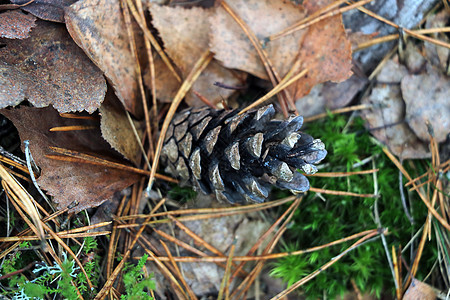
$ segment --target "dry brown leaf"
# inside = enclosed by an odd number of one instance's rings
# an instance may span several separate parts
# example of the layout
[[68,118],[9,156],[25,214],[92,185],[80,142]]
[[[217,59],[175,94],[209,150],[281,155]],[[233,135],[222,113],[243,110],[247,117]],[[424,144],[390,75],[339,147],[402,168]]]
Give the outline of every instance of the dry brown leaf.
[[34,16],[22,13],[20,10],[11,10],[0,14],[0,38],[17,39],[24,39],[30,37],[30,32],[32,28],[36,26],[36,19]]
[[[111,198],[114,193],[129,186],[138,180],[139,176],[123,171],[106,167],[76,162],[69,162],[50,159],[45,156],[55,154],[48,147],[55,146],[103,157],[107,159],[120,162],[118,155],[101,136],[98,122],[91,120],[68,119],[60,117],[57,111],[50,107],[42,108],[21,107],[14,109],[4,109],[0,112],[13,122],[18,130],[22,143],[25,139],[30,141],[30,151],[37,164],[41,169],[41,174],[38,180],[38,184],[51,195],[55,197],[53,199],[58,205],[59,210],[78,203],[75,207],[71,208],[70,212],[78,212],[84,209],[97,206]],[[61,132],[50,132],[49,128],[69,125],[94,125],[98,128],[92,130]]]
[[433,129],[434,136],[439,143],[445,141],[450,131],[450,103],[449,99],[450,95],[450,79],[446,76],[429,65],[425,74],[413,75],[408,75],[404,77],[401,83],[401,89],[404,100],[406,104],[406,121],[417,136],[422,140],[429,141],[430,137],[428,132],[427,123],[429,122]]
[[[150,9],[153,24],[157,28],[164,43],[165,49],[169,56],[180,70],[183,76],[187,76],[204,51],[209,47],[209,23],[208,18],[213,14],[213,10],[196,7],[189,9],[181,7],[175,7],[152,5]],[[223,89],[214,85],[215,82],[219,82],[229,86],[237,86],[242,85],[245,78],[242,72],[234,71],[225,68],[213,60],[202,73],[193,85],[192,90],[196,91],[213,103],[219,103],[223,98],[227,98],[235,92],[229,89]],[[163,72],[167,73],[162,77],[167,81],[158,78],[157,90],[158,98],[172,99],[173,89],[166,90],[166,86],[180,86],[172,74],[167,74],[169,71],[167,67],[163,67],[159,70],[155,68],[158,73]],[[187,103],[192,106],[197,106],[204,105],[194,93],[190,92],[186,97]]]
[[16,105],[25,99],[37,107],[44,107],[51,104],[60,112],[87,111],[92,113],[99,107],[104,98],[106,90],[106,84],[101,72],[72,40],[63,25],[37,20],[37,27],[32,30],[30,38],[23,40],[0,40],[7,46],[0,48],[0,87],[0,108]]
[[361,100],[362,104],[368,104],[374,107],[370,110],[366,110],[361,113],[362,117],[367,121],[372,130],[371,133],[380,141],[388,146],[391,152],[403,159],[425,158],[430,156],[427,144],[418,139],[414,133],[404,121],[405,109],[405,104],[402,99],[401,90],[399,85],[402,78],[408,74],[407,69],[394,60],[389,60],[383,68],[377,78],[380,83],[372,89],[372,93]]
[[[351,43],[347,40],[340,14],[317,23],[308,28],[269,42],[265,45],[265,49],[277,73],[282,77],[288,72],[298,58],[302,63],[301,69],[308,68],[308,74],[287,89],[297,99],[307,94],[314,85],[329,80],[337,82],[347,79],[351,74]],[[256,1],[233,0],[227,2],[240,17],[246,22],[258,39],[262,40],[267,37],[279,32],[329,3],[331,1],[312,2],[304,1],[307,10],[288,1]],[[225,66],[246,71],[264,79],[268,78],[266,72],[256,51],[242,30],[224,9],[218,8],[215,15],[210,18],[212,30],[211,47],[212,51],[216,53],[215,57],[223,62]]]
[[422,282],[414,278],[405,293],[403,299],[406,300],[432,300],[436,299],[436,295],[432,288],[429,285]]
[[20,8],[25,11],[26,11],[39,18],[44,20],[56,22],[64,23],[64,8],[72,4],[78,0],[35,0],[31,2],[31,4],[29,0],[11,0],[11,2],[18,5],[28,4]]
[[356,95],[367,83],[367,79],[353,74],[350,78],[343,82],[339,83],[327,82],[317,85],[311,90],[309,94],[297,100],[295,104],[297,109],[302,116],[307,117],[322,113],[328,109],[331,110],[347,106],[352,101]]
[[[269,78],[263,65],[255,49],[241,28],[236,22],[222,7],[218,7],[210,19],[211,32],[210,43],[211,51],[215,53],[215,58],[219,60],[228,68],[241,70],[252,74],[263,79]],[[256,36],[260,40],[279,32],[302,19],[306,16],[305,10],[300,6],[295,5],[291,1],[273,0],[232,0],[226,2],[244,21]],[[276,71],[282,76],[288,72],[297,56],[306,31],[303,30],[270,42],[266,45],[265,50],[273,64]]]
[[[116,150],[126,158],[131,161],[136,165],[138,164],[138,158],[140,155],[140,149],[130,124],[123,107],[113,92],[108,91],[104,102],[99,110],[101,116],[100,127],[103,138]],[[137,123],[135,124],[139,135],[142,136],[142,132]]]
[[[308,74],[286,90],[290,91],[295,99],[305,96],[315,85],[326,81],[339,82],[346,80],[352,75],[352,59],[351,44],[347,37],[342,21],[341,15],[337,15],[323,20],[310,26],[301,44],[299,58],[302,62],[302,69],[308,69]],[[303,3],[309,14],[311,14],[333,2],[332,0],[310,0]]]
[[80,0],[66,9],[66,25],[70,34],[74,40],[86,53],[91,59],[105,74],[114,88],[116,94],[127,110],[136,115],[141,116],[141,103],[139,100],[139,92],[137,82],[136,61],[130,49],[126,26],[122,15],[122,11],[118,0]]
[[[154,60],[155,74],[155,78],[156,96],[159,101],[167,103],[171,103],[179,88],[181,84],[178,81],[173,74],[168,68],[161,58],[158,56]],[[151,88],[151,75],[149,69],[147,69],[144,75],[144,81],[147,87]]]

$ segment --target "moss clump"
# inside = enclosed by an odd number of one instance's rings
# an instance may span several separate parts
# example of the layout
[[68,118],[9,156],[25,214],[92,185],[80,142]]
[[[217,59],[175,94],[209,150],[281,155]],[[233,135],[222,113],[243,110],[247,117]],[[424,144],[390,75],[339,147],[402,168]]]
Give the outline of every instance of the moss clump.
[[[381,147],[373,141],[370,135],[364,128],[364,121],[358,117],[348,124],[347,117],[339,115],[331,115],[326,120],[309,124],[306,130],[309,134],[319,137],[325,144],[329,154],[323,163],[326,165],[322,172],[338,172],[367,170],[373,167],[379,169],[376,175],[379,189],[378,207],[382,226],[389,228],[390,233],[387,237],[388,247],[401,245],[405,246],[424,221],[427,213],[426,206],[411,193],[410,197],[415,225],[411,225],[402,207],[398,180],[398,170],[384,154]],[[342,196],[323,195],[319,197],[314,193],[308,193],[295,214],[292,224],[286,235],[285,252],[321,245],[366,230],[376,228],[373,215],[374,198],[362,198]],[[341,295],[352,288],[352,280],[362,292],[374,293],[377,297],[385,290],[394,292],[393,281],[382,243],[379,239],[362,245],[345,256],[335,264],[302,287],[302,291],[310,298],[320,298],[326,295],[331,298]],[[280,259],[274,265],[271,275],[281,278],[290,285],[299,280],[307,274],[311,273],[349,247],[354,240],[346,243],[324,249],[310,254]],[[363,194],[370,194],[374,192],[374,180],[371,174],[346,177],[332,178],[309,177],[311,186],[332,190],[337,190]],[[436,251],[427,246],[424,256],[433,258],[422,262],[421,269],[425,274],[430,270]],[[352,166],[370,157],[374,158],[374,167],[371,161],[358,167]],[[416,167],[425,167],[425,162],[415,162]]]

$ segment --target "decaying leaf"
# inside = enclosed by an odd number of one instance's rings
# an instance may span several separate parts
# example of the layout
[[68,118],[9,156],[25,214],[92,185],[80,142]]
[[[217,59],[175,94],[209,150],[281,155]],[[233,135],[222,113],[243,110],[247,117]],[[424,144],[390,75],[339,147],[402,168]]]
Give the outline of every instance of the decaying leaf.
[[17,105],[25,99],[37,107],[44,107],[50,104],[60,112],[87,111],[92,113],[99,107],[104,98],[106,90],[106,84],[101,72],[71,39],[64,26],[43,21],[37,21],[37,27],[32,30],[30,38],[23,40],[0,40],[7,46],[0,48],[0,87],[0,108]]
[[78,0],[35,0],[30,2],[29,0],[12,0],[11,2],[15,4],[22,5],[21,9],[41,19],[55,22],[64,23],[64,8],[72,4]]
[[139,94],[137,82],[136,61],[130,49],[126,26],[124,21],[119,0],[81,0],[67,8],[65,17],[67,29],[74,40],[86,53],[91,59],[104,73],[112,85],[116,94],[126,109],[135,115],[141,115],[141,102],[137,101]]
[[[277,73],[282,77],[289,71],[296,60],[302,61],[301,70],[308,69],[308,75],[287,88],[296,99],[307,94],[314,85],[328,80],[335,81],[343,81],[351,75],[351,43],[347,40],[340,14],[317,23],[307,28],[266,43],[264,48]],[[246,23],[260,41],[283,30],[330,3],[330,1],[304,1],[304,7],[296,5],[289,1],[253,1],[235,0],[226,2]],[[215,54],[215,58],[223,62],[226,67],[239,69],[250,73],[263,79],[268,79],[265,69],[253,46],[241,28],[236,22],[221,6],[210,19],[212,31],[211,36],[211,49]]]
[[31,15],[25,14],[18,10],[11,10],[0,14],[0,38],[17,39],[24,39],[30,37],[30,32],[32,28],[36,26],[36,18]]
[[[187,76],[204,51],[209,48],[209,23],[208,18],[213,14],[213,10],[196,7],[189,9],[181,7],[175,7],[152,5],[150,9],[153,24],[157,28],[162,39],[167,53],[181,72],[184,78]],[[215,104],[228,97],[235,91],[229,89],[223,89],[214,85],[215,82],[219,82],[229,86],[237,86],[241,85],[246,76],[242,72],[234,71],[225,68],[213,60],[202,73],[191,88]],[[171,94],[171,89],[166,91],[166,85],[171,86],[173,85],[180,86],[180,82],[162,82],[160,78],[157,88],[158,97],[163,94]],[[204,105],[197,96],[190,92],[186,97],[187,103],[191,106],[197,106]],[[170,73],[163,76],[168,80],[176,80]],[[167,67],[163,67],[160,71],[170,72]],[[171,98],[165,95],[164,98]]]
[[[58,210],[71,206],[70,212],[78,212],[84,209],[97,206],[109,199],[116,192],[129,186],[138,180],[139,176],[123,171],[102,166],[88,164],[77,162],[71,162],[56,160],[45,156],[55,154],[49,147],[54,146],[99,156],[112,161],[121,161],[117,154],[106,142],[101,136],[98,121],[89,120],[69,119],[60,117],[57,111],[50,107],[44,108],[21,107],[14,109],[4,109],[0,112],[13,122],[19,133],[23,145],[24,140],[30,140],[30,150],[36,163],[41,169],[41,174],[38,180],[38,184],[51,195],[55,197],[53,199],[58,205]],[[56,132],[49,132],[50,128],[70,125],[95,125],[96,129],[80,131]]]
[[[140,149],[132,128],[127,117],[124,109],[114,93],[108,91],[104,102],[99,110],[101,116],[100,127],[103,138],[116,150],[129,160],[136,164],[138,163],[138,158],[140,155]],[[138,132],[138,134],[142,136],[142,129],[141,131],[137,122],[135,127]]]
[[429,122],[433,130],[434,136],[439,143],[445,141],[450,131],[450,103],[449,99],[450,83],[450,79],[446,76],[432,67],[430,65],[426,73],[417,75],[408,75],[404,77],[401,83],[401,89],[404,100],[406,104],[406,121],[417,136],[424,141],[429,141],[430,137],[428,131],[427,123]]
[[371,132],[378,140],[387,145],[392,152],[403,159],[414,158],[424,158],[429,157],[428,145],[417,138],[414,133],[404,121],[405,111],[405,104],[402,98],[400,86],[400,82],[408,73],[407,69],[396,61],[389,60],[376,78],[380,83],[374,87],[370,95],[362,99],[362,103],[372,105],[373,109],[363,111],[362,116],[368,123],[372,130]]

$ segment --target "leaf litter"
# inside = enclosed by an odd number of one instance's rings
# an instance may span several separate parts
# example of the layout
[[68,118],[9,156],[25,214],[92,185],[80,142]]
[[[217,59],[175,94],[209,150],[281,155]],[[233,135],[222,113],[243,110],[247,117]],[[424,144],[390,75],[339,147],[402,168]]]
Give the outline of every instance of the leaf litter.
[[[211,9],[195,8],[187,9],[180,7],[171,7],[167,6],[151,5],[150,10],[153,24],[158,31],[164,43],[166,51],[169,56],[180,70],[183,77],[186,77],[196,62],[200,57],[203,51],[209,47],[209,17],[215,12]],[[239,86],[244,84],[246,76],[243,72],[235,70],[228,69],[220,65],[217,61],[213,60],[202,73],[194,84],[190,93],[186,97],[186,101],[189,106],[200,106],[205,105],[192,91],[195,91],[210,101],[215,104],[219,103],[224,99],[229,98],[235,91],[218,87],[213,83],[218,82],[228,86]],[[164,98],[171,99],[170,95],[174,95],[173,91],[177,90],[181,83],[157,80],[157,88],[158,94],[170,93]],[[167,75],[162,77],[175,81],[174,76]],[[177,86],[177,88],[166,90],[166,85],[171,86]],[[164,68],[160,71],[170,72],[168,68]],[[161,63],[157,66],[163,67]]]
[[[135,117],[134,125],[140,132],[142,115],[137,76],[137,61],[145,63],[143,48],[138,46],[138,61],[132,53],[121,8],[127,2],[81,0],[71,5],[70,0],[58,6],[52,0],[39,0],[27,9],[38,17],[55,22],[65,22],[71,37],[82,50],[73,43],[63,26],[41,21],[22,29],[24,42],[2,39],[0,53],[5,55],[0,58],[1,107],[16,106],[25,99],[35,108],[21,107],[2,111],[18,128],[21,140],[30,140],[31,152],[42,171],[38,184],[51,195],[60,209],[71,207],[71,213],[97,206],[114,196],[118,202],[118,192],[138,181],[141,176],[123,170],[90,164],[53,159],[55,154],[49,147],[58,147],[89,154],[126,165],[124,157],[136,164],[140,161],[138,145],[124,109]],[[332,1],[304,1],[301,6],[288,1],[255,1],[231,0],[226,2],[258,39],[269,60],[270,67],[265,66],[247,35],[221,3],[209,8],[187,8],[148,5],[154,31],[158,31],[161,44],[183,79],[187,76],[200,56],[208,49],[214,53],[214,59],[202,73],[185,98],[188,106],[203,106],[197,95],[202,96],[214,104],[229,100],[237,93],[233,87],[246,86],[248,77],[269,80],[268,70],[277,74],[280,79],[307,70],[307,75],[286,88],[301,114],[308,115],[323,111],[324,106],[331,109],[348,105],[367,83],[365,76],[352,76],[352,60],[351,43],[346,34],[340,13],[271,41],[270,37],[328,6]],[[443,141],[448,134],[448,78],[444,73],[448,68],[448,50],[427,42],[424,49],[407,48],[406,57],[394,58],[387,63],[378,75],[376,84],[361,102],[370,104],[373,109],[362,112],[373,135],[401,158],[430,157],[427,121],[431,126],[438,141]],[[156,93],[159,103],[171,103],[181,84],[158,55],[154,55]],[[99,109],[101,120],[94,114],[90,120],[62,118],[53,107],[39,108],[51,105],[60,112],[86,111],[92,113]],[[38,64],[41,69],[35,70],[35,58],[44,58],[55,49],[59,50],[52,58],[69,58],[61,64],[69,67],[66,73],[58,64]],[[80,131],[50,132],[50,128],[69,125],[86,125],[92,129]],[[445,16],[436,16],[436,23],[427,22],[427,28],[445,24]],[[215,219],[207,218],[212,224],[199,222],[199,228],[219,226]],[[60,73],[69,76],[62,84],[53,83]],[[39,48],[39,39],[47,39],[48,50]],[[79,90],[87,90],[76,103],[67,100],[77,97]],[[148,70],[144,80],[149,89],[152,85]],[[102,73],[111,85],[107,92]],[[291,70],[297,61],[301,63],[298,70]],[[199,230],[198,235],[208,235],[206,230]],[[221,289],[215,277],[214,289]],[[186,271],[189,276],[196,273],[194,269]],[[60,39],[65,42],[51,44],[51,41]],[[112,212],[99,218],[110,218]],[[195,285],[201,280],[197,279],[189,283]],[[139,39],[143,36],[140,32],[134,35]],[[219,88],[218,85],[232,87],[228,89]],[[58,9],[53,11],[46,8],[53,6]],[[133,200],[138,197],[133,189]],[[135,208],[127,207],[129,214]],[[371,38],[378,33],[369,33]],[[312,89],[312,94],[303,99]],[[230,229],[234,225],[223,225]],[[154,125],[160,120],[152,120]],[[50,15],[41,14],[48,11]]]
[[[21,141],[30,140],[30,150],[36,163],[41,169],[41,174],[37,183],[52,196],[59,210],[69,207],[71,212],[78,212],[91,207],[95,207],[108,200],[114,193],[122,190],[139,180],[140,176],[124,171],[101,166],[75,162],[61,161],[47,157],[47,155],[56,155],[49,147],[58,147],[108,158],[112,161],[125,163],[102,137],[98,125],[98,121],[92,120],[66,119],[60,116],[57,111],[50,107],[44,108],[21,107],[14,109],[5,109],[0,112],[11,120],[19,131]],[[78,131],[50,132],[51,128],[70,125],[96,125],[94,129]]]
[[78,46],[82,48],[92,61],[100,68],[111,84],[117,96],[123,104],[126,109],[134,115],[138,116],[142,115],[142,110],[141,103],[138,99],[139,95],[136,70],[137,64],[131,51],[124,19],[120,8],[120,4],[119,0],[104,0],[100,1],[94,0],[83,0],[77,2],[66,9],[66,13],[65,17],[67,28],[71,36]]
[[63,25],[49,23],[42,21],[36,21],[36,27],[31,31],[30,38],[17,40],[7,39],[0,39],[0,43],[5,44],[0,50],[0,84],[2,88],[0,92],[0,108],[17,105],[26,99],[35,107],[44,107],[51,105],[60,112],[72,112],[85,110],[92,113],[99,108],[104,98],[106,90],[106,83],[101,72],[72,40]]

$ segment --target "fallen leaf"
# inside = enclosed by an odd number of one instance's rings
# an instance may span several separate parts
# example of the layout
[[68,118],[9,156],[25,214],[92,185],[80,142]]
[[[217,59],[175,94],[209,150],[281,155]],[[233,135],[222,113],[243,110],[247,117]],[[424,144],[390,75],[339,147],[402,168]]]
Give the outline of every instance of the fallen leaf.
[[[228,68],[241,70],[252,74],[260,78],[265,79],[269,78],[263,65],[255,49],[242,29],[236,22],[222,7],[218,7],[215,12],[210,18],[211,33],[210,40],[210,45],[211,51],[215,53],[215,58],[219,60]],[[232,0],[226,2],[244,21],[260,41],[278,32],[306,17],[306,11],[300,6],[295,5],[291,1],[255,0]],[[288,72],[296,58],[299,51],[301,43],[307,30],[303,30],[267,43],[265,50],[279,75],[282,76]]]
[[[282,77],[289,71],[295,61],[300,60],[302,63],[299,72],[304,69],[308,69],[307,75],[287,88],[295,100],[307,94],[316,84],[330,80],[337,82],[345,80],[351,76],[351,44],[347,39],[340,14],[314,24],[307,28],[266,43],[264,48],[276,72]],[[289,1],[256,1],[233,0],[226,3],[240,16],[256,36],[260,40],[277,33],[303,19],[320,8],[328,5],[332,1],[305,1],[302,6],[293,4]],[[220,6],[210,20],[212,30],[211,37],[211,49],[215,54],[215,58],[223,62],[226,67],[243,70],[263,79],[268,79],[265,69],[256,51],[236,21]]]
[[[310,26],[301,44],[299,58],[302,62],[302,69],[307,69],[308,72],[306,76],[286,89],[290,91],[295,99],[305,96],[315,85],[326,81],[339,82],[346,80],[352,75],[352,58],[351,43],[347,38],[341,15],[337,15],[321,21]],[[312,1],[308,0],[303,3],[309,15],[324,7],[335,1],[328,0]]]
[[449,99],[450,83],[450,79],[446,76],[429,65],[426,73],[417,75],[406,75],[401,82],[401,89],[404,100],[406,104],[406,121],[417,136],[424,141],[429,141],[430,137],[428,132],[427,123],[429,122],[432,127],[437,142],[441,142],[445,141],[450,131],[450,103]]
[[366,120],[373,135],[381,142],[388,146],[391,152],[403,159],[428,158],[430,155],[427,144],[418,139],[414,133],[404,121],[405,109],[405,104],[402,98],[400,86],[400,82],[408,73],[407,69],[394,60],[389,60],[383,68],[377,78],[380,83],[373,88],[370,94],[362,99],[361,103],[372,105],[372,109],[362,111],[361,116]]
[[17,39],[24,39],[30,37],[30,32],[32,28],[36,26],[36,19],[34,16],[22,13],[20,10],[11,10],[0,14],[0,38]]
[[[156,96],[159,101],[166,103],[171,103],[177,92],[181,84],[175,77],[171,71],[168,68],[161,58],[158,56],[154,59],[155,77],[155,82]],[[146,69],[144,76],[144,81],[147,87],[151,89],[151,77],[150,70]]]
[[[41,174],[38,180],[39,186],[53,196],[53,201],[57,203],[58,209],[63,209],[76,203],[78,204],[71,208],[69,212],[78,212],[85,209],[97,206],[111,198],[114,193],[128,187],[141,177],[131,173],[103,166],[74,162],[69,162],[52,159],[45,156],[55,154],[49,147],[54,146],[99,156],[112,161],[120,162],[121,160],[118,155],[101,136],[98,121],[89,120],[69,119],[60,117],[57,111],[50,107],[44,108],[21,107],[14,109],[4,109],[0,112],[13,122],[18,130],[23,145],[23,140],[29,140],[30,150],[33,157],[37,164],[41,169]],[[95,125],[97,129],[78,131],[56,132],[49,132],[50,128],[70,125]]]
[[[165,49],[168,54],[182,73],[183,77],[187,76],[204,51],[209,48],[209,23],[208,19],[213,13],[213,9],[206,9],[195,7],[188,9],[181,7],[175,7],[152,5],[150,9],[153,24],[158,31],[164,43]],[[222,99],[227,98],[233,94],[235,90],[227,89],[223,89],[214,85],[215,82],[219,82],[229,86],[236,86],[243,85],[246,76],[242,72],[234,71],[225,68],[213,60],[201,74],[194,84],[192,90],[196,91],[213,103],[219,103]],[[182,84],[177,82],[173,75],[168,74],[163,76],[165,79],[173,81],[168,83],[162,82],[157,85],[157,91],[158,95],[167,94],[162,98],[171,99],[172,89],[166,90],[166,85],[170,87],[175,85],[179,87]],[[186,95],[186,102],[191,106],[198,106],[205,105],[192,91]],[[167,73],[170,71],[166,67],[162,69]]]
[[312,88],[309,94],[297,100],[295,104],[297,109],[302,116],[307,117],[322,113],[328,109],[331,110],[347,106],[354,98],[358,92],[360,92],[367,83],[367,79],[353,74],[350,78],[343,82],[339,83],[327,82],[319,84]]
[[416,299],[425,300],[432,300],[436,299],[436,295],[432,288],[429,285],[422,282],[414,278],[405,293],[403,299],[406,300],[418,300]]
[[136,116],[140,116],[142,111],[137,82],[136,61],[130,49],[128,36],[119,0],[81,0],[67,8],[65,18],[68,30],[73,39],[85,52],[91,59],[104,73],[110,82],[114,89],[116,94],[126,109]]
[[[113,92],[108,91],[104,102],[99,110],[101,118],[100,125],[101,132],[103,137],[111,146],[113,148],[136,165],[138,164],[138,159],[141,155],[139,144],[137,141],[132,128],[126,115],[125,110]],[[142,136],[142,131],[139,127],[139,125],[136,121],[135,127],[138,132],[138,135]]]
[[86,111],[92,113],[99,107],[104,98],[106,90],[106,84],[101,72],[72,40],[63,25],[37,20],[37,27],[32,30],[30,38],[23,40],[10,40],[0,39],[0,42],[7,46],[0,48],[0,92],[0,108],[16,105],[26,99],[33,105],[37,107],[44,107],[50,104],[60,112]]
[[41,19],[55,22],[64,23],[64,8],[76,2],[78,0],[35,0],[31,2],[31,4],[29,0],[11,0],[11,2],[18,5],[22,5],[27,4],[27,5],[21,7],[21,9]]

